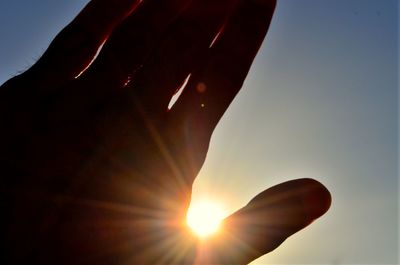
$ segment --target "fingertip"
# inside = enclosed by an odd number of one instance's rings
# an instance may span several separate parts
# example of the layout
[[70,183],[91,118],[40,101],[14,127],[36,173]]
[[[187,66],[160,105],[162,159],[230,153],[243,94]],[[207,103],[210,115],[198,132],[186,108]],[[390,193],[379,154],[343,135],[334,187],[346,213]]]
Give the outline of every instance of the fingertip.
[[331,194],[327,188],[322,184],[316,180],[312,179],[301,179],[302,184],[305,188],[305,193],[302,198],[302,201],[308,215],[310,222],[322,216],[328,211],[330,207],[332,202],[332,198]]

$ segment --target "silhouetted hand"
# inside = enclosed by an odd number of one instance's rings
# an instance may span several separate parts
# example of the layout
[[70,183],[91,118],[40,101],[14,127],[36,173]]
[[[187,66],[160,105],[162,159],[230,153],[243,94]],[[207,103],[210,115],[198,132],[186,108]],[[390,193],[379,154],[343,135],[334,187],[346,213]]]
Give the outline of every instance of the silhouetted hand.
[[[187,230],[184,221],[191,196],[191,186],[205,159],[211,135],[219,120],[241,87],[270,23],[275,6],[275,0],[122,0],[118,1],[92,0],[71,24],[59,34],[39,61],[24,73],[6,82],[0,89],[0,134],[1,200],[2,264],[188,264],[192,263],[245,264],[274,249],[289,236],[306,226],[325,212],[330,206],[330,193],[318,182],[308,179],[296,180],[281,184],[261,193],[246,206],[226,219],[221,234],[200,242]],[[172,109],[167,109],[171,98],[187,80],[187,85]],[[92,64],[90,64],[103,42],[103,48]]]

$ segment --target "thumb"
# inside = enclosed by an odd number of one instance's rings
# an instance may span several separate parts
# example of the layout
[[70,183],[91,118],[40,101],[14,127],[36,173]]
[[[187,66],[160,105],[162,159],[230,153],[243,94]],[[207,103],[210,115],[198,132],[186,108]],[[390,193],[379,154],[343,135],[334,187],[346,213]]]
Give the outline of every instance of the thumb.
[[246,264],[261,256],[274,250],[290,236],[309,225],[316,219],[323,215],[329,209],[331,202],[331,197],[329,191],[320,183],[311,179],[299,179],[283,183],[266,190],[255,197],[244,207],[227,218],[225,220],[222,227],[222,232],[204,244],[200,253],[199,258],[201,262],[221,264]]

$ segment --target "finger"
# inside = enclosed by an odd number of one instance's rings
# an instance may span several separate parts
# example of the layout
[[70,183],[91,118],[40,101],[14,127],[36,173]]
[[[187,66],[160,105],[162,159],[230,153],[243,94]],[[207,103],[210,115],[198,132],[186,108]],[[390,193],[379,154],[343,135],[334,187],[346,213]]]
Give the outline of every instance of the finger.
[[166,113],[171,98],[194,68],[203,58],[231,11],[237,0],[199,0],[193,2],[188,8],[173,24],[167,32],[165,37],[137,74],[132,84],[132,96],[144,105],[148,111],[157,115]]
[[273,187],[263,192],[250,201],[248,205],[238,211],[226,219],[223,225],[223,233],[209,242],[207,242],[207,250],[202,253],[207,253],[207,257],[222,264],[246,264],[263,255],[274,250],[290,236],[309,225],[316,219],[323,215],[329,209],[331,202],[331,197],[329,191],[320,183],[311,179],[300,179],[283,183]]
[[[161,37],[170,24],[174,21],[191,0],[146,0],[137,9],[137,10],[115,29],[105,44],[101,52],[88,71],[87,78],[93,82],[101,83],[105,88],[120,88],[124,86],[134,73],[142,64],[154,47],[160,40]],[[98,93],[98,88],[95,89]]]
[[[171,26],[165,34],[163,39],[141,69],[136,73],[134,78],[130,84],[116,94],[112,98],[107,105],[107,109],[123,108],[123,111],[134,112],[131,119],[140,119],[139,123],[144,122],[155,140],[160,149],[168,151],[165,156],[167,161],[174,160],[168,164],[172,164],[173,171],[179,174],[172,174],[182,180],[190,186],[204,160],[208,143],[204,145],[184,142],[178,130],[164,130],[165,115],[167,111],[167,107],[172,95],[190,72],[203,52],[208,49],[218,31],[230,12],[230,8],[238,1],[234,0],[223,0],[219,1],[209,0],[197,0],[191,4]],[[163,146],[169,146],[168,150]],[[98,90],[95,95],[98,96]]]
[[241,0],[241,1],[236,11],[228,21],[218,39],[213,46],[206,64],[192,75],[192,79],[177,102],[172,112],[176,119],[189,123],[194,122],[201,125],[206,134],[210,134],[225,111],[241,87],[250,68],[252,62],[268,30],[275,7],[275,0]]
[[60,32],[52,42],[47,50],[39,60],[30,70],[40,81],[44,80],[48,83],[54,85],[74,78],[82,72],[90,63],[94,57],[102,43],[103,43],[115,26],[131,13],[138,5],[142,1],[138,0],[124,0],[112,2],[104,0],[92,0],[69,25]]

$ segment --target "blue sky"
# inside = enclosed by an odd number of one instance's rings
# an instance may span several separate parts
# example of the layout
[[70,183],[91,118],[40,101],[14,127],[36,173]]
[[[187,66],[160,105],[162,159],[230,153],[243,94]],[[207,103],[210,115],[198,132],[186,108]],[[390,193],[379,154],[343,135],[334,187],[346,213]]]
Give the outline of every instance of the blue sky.
[[[245,204],[255,194],[270,186],[289,179],[307,177],[318,179],[331,190],[333,197],[332,209],[326,215],[311,226],[285,242],[280,249],[254,262],[254,264],[276,263],[285,264],[396,264],[398,260],[398,115],[398,0],[279,0],[271,28],[241,92],[235,100],[214,133],[209,155],[194,188],[194,199],[208,196],[220,201],[231,211]],[[56,33],[77,14],[87,1],[79,0],[1,0],[0,5],[0,83],[28,67],[40,56]]]

